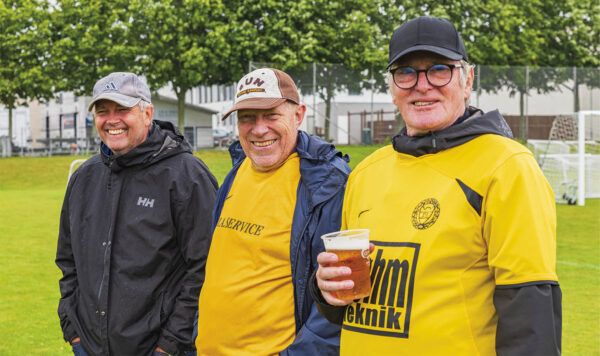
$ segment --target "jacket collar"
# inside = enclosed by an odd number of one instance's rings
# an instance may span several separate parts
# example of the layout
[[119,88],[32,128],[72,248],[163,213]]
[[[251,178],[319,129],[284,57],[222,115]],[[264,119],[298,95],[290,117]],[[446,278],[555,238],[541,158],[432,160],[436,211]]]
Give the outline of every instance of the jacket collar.
[[154,120],[150,129],[148,138],[142,143],[123,155],[115,156],[105,144],[101,143],[100,153],[103,161],[112,171],[117,172],[128,167],[140,165],[147,166],[170,156],[184,152],[191,152],[191,147],[174,125],[169,122]]
[[484,134],[495,134],[511,138],[513,138],[512,131],[500,113],[496,110],[486,113],[481,110],[474,107],[468,107],[468,117],[462,119],[458,122],[440,131],[433,131],[421,136],[408,136],[405,126],[392,140],[394,149],[399,152],[411,155],[416,157],[427,154],[433,154],[454,147],[461,145]]

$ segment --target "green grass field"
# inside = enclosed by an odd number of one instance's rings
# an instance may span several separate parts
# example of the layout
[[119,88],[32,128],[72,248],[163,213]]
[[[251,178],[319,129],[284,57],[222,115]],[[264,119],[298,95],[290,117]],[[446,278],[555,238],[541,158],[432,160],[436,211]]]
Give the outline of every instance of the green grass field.
[[[21,355],[70,355],[70,347],[63,341],[56,310],[59,298],[58,281],[60,273],[54,262],[60,210],[65,189],[69,164],[77,157],[69,156],[52,157],[0,159],[0,356]],[[557,268],[563,295],[563,355],[600,355],[600,199],[587,200],[585,207],[558,205],[558,261]],[[206,150],[197,153],[205,162],[221,183],[232,164],[226,150]],[[352,156],[352,168],[377,147],[339,146],[340,150]]]

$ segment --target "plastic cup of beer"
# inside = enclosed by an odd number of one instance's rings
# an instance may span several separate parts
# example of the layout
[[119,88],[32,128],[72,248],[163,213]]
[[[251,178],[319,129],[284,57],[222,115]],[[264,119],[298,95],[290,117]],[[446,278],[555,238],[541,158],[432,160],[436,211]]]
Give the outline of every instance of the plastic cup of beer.
[[334,293],[338,299],[347,300],[345,301],[363,298],[369,296],[371,287],[370,278],[369,237],[369,229],[356,229],[333,232],[323,235],[322,237],[326,251],[330,253],[335,253],[338,257],[338,262],[328,265],[332,267],[346,266],[350,268],[352,272],[350,276],[337,277],[332,279],[334,281],[341,281],[350,279],[354,281],[354,288],[350,290],[341,290]]

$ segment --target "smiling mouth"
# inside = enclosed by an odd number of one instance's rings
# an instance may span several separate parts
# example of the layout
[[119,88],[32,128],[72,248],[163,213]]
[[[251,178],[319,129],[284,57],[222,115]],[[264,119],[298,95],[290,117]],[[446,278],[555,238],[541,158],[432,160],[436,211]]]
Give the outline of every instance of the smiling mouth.
[[269,146],[276,142],[276,139],[272,139],[274,140],[262,141],[252,141],[252,143],[254,146],[263,147]]
[[126,130],[122,129],[110,129],[108,130],[107,130],[110,135],[117,135],[122,133]]
[[435,103],[435,101],[417,101],[413,103],[416,106],[426,106],[431,105]]

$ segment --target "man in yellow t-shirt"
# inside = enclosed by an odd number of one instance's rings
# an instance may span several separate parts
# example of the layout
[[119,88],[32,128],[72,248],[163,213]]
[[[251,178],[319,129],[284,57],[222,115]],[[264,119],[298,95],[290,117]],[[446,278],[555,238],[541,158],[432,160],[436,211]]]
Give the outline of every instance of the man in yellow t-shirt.
[[371,230],[371,295],[360,300],[346,301],[336,298],[335,291],[353,288],[352,280],[334,281],[330,279],[349,275],[349,268],[327,267],[338,259],[335,254],[323,253],[318,256],[319,268],[311,282],[313,296],[325,317],[334,322],[343,323],[340,355],[561,355],[561,294],[556,275],[556,222],[554,196],[532,154],[524,147],[511,139],[512,133],[498,111],[484,112],[468,105],[474,75],[463,43],[455,27],[449,21],[432,17],[419,17],[404,24],[395,31],[390,41],[388,82],[393,100],[407,126],[393,138],[393,145],[378,150],[359,164],[349,178],[343,206],[342,229],[367,228]]
[[345,157],[331,144],[298,130],[307,108],[300,101],[296,86],[289,75],[276,69],[262,68],[246,74],[238,83],[235,104],[223,118],[236,111],[240,141],[230,146],[233,168],[218,191],[213,218],[213,235],[206,266],[206,275],[199,301],[196,346],[198,355],[338,355],[340,327],[328,321],[318,312],[308,289],[308,280],[317,267],[316,256],[325,249],[319,236],[339,229],[344,189],[350,170]]

